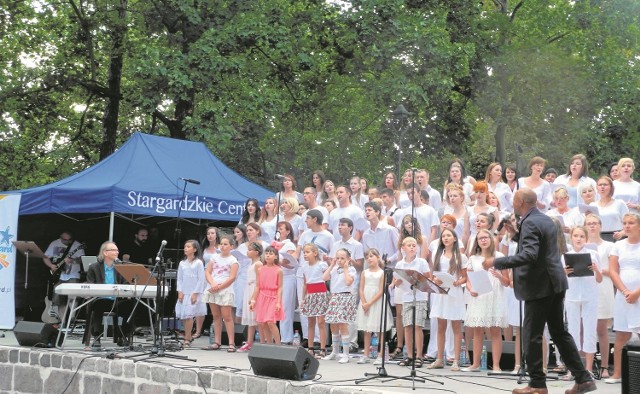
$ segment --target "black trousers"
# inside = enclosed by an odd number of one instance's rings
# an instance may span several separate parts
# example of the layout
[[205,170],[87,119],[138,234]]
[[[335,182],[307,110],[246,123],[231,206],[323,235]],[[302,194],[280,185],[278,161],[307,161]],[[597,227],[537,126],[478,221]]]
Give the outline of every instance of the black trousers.
[[[114,327],[114,339],[124,338],[128,338],[133,331],[134,327],[135,317],[131,319],[131,323],[126,322],[132,311],[136,301],[132,299],[115,299],[115,300],[100,298],[92,302],[89,307],[90,315],[90,327],[91,335],[95,338],[99,338],[103,331],[102,318],[104,313],[112,311],[116,314],[113,325]],[[122,319],[122,326],[117,325],[120,316]]]
[[529,387],[540,388],[546,388],[546,378],[543,370],[542,355],[542,339],[545,323],[548,325],[550,335],[561,356],[564,363],[574,376],[577,383],[582,383],[592,380],[591,376],[582,363],[573,338],[565,328],[564,321],[564,305],[565,291],[538,300],[525,301],[525,306],[523,326],[523,338],[525,345],[527,369],[530,376]]

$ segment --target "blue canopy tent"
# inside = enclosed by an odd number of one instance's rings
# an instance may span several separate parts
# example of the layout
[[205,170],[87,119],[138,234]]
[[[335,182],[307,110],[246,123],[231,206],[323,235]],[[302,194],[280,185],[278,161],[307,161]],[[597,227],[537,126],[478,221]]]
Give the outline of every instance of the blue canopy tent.
[[21,194],[20,215],[52,213],[70,214],[91,213],[111,213],[111,222],[109,236],[113,236],[113,214],[127,214],[227,221],[239,221],[247,198],[255,198],[262,202],[275,193],[250,181],[227,167],[202,143],[173,139],[140,133],[136,133],[108,158],[81,172],[56,182],[39,187],[9,192]]

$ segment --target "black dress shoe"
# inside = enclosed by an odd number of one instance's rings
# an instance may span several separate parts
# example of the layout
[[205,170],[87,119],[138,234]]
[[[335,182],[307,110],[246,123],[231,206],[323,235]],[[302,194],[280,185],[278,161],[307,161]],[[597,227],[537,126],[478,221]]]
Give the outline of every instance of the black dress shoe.
[[577,383],[571,388],[566,390],[564,394],[580,394],[595,391],[597,388],[594,380],[592,380],[585,382],[581,383]]

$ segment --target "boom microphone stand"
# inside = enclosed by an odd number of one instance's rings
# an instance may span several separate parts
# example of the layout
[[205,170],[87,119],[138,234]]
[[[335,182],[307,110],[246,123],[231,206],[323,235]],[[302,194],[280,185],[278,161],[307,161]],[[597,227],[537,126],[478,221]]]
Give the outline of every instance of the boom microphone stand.
[[141,299],[142,295],[148,286],[152,276],[157,273],[157,283],[155,312],[153,345],[149,352],[128,357],[134,359],[135,357],[146,356],[140,359],[135,359],[135,362],[157,357],[166,357],[196,362],[196,359],[191,359],[186,356],[175,355],[166,353],[166,347],[161,325],[162,319],[162,312],[164,308],[165,287],[165,274],[166,268],[164,262],[163,252],[167,241],[163,241],[157,255],[155,264],[152,273],[148,278],[146,283],[127,321],[128,322],[132,319],[136,308]]

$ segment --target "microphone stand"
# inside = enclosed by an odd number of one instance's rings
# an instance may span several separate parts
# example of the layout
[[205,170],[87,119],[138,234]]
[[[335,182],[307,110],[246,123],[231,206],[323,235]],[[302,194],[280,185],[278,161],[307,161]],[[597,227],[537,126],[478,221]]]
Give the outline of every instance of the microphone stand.
[[[384,382],[395,380],[403,380],[414,381],[414,377],[389,375],[386,370],[385,366],[386,346],[381,346],[381,357],[382,363],[380,367],[377,367],[378,371],[377,373],[364,373],[365,378],[357,379],[355,380],[355,384],[363,383],[375,379],[386,379]],[[388,296],[389,292],[387,284],[391,277],[393,272],[391,268],[384,268],[384,289],[382,297],[383,307],[383,313],[381,314],[380,325],[380,337],[386,342],[387,324],[387,315],[390,303]]]
[[[178,212],[176,218],[176,223],[174,229],[174,239],[177,245],[176,252],[176,262],[180,262],[180,253],[181,249],[180,247],[182,230],[181,227],[181,215],[184,199],[185,201],[187,183],[193,183],[194,180],[183,178],[178,179],[183,181],[182,196],[181,194],[180,204],[178,204]],[[171,339],[179,343],[179,338],[177,330],[177,321],[174,307],[170,314],[173,325],[167,324],[167,331]],[[169,296],[175,296],[175,300],[177,303],[177,293],[174,286],[169,286]],[[160,281],[160,277],[158,277],[158,283],[165,284],[165,276],[163,271],[162,281]],[[163,317],[165,313],[164,309],[160,309]],[[164,257],[160,254],[156,257],[161,259]]]
[[157,273],[156,299],[155,312],[153,344],[149,352],[145,352],[140,354],[130,356],[126,358],[133,358],[147,355],[140,359],[134,359],[135,362],[149,359],[157,357],[166,357],[195,362],[197,359],[191,359],[186,356],[175,355],[166,353],[166,347],[162,330],[162,313],[164,306],[165,290],[164,280],[165,272],[164,257],[160,254],[156,259],[156,263],[144,286],[143,290],[137,298],[137,301],[127,321],[128,322],[132,319],[136,308],[140,301],[144,292],[148,286],[152,277]]

